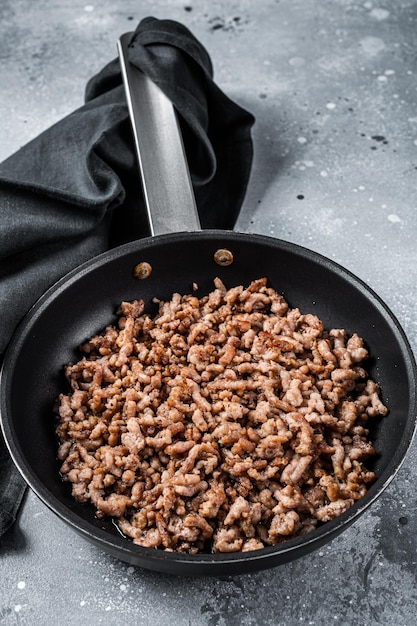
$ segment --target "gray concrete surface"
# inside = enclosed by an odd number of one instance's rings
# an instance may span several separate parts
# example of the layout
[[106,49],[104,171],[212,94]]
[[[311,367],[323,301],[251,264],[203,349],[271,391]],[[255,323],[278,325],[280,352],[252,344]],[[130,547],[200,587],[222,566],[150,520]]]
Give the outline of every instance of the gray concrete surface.
[[[310,247],[347,267],[377,291],[399,319],[415,351],[417,347],[417,171],[417,2],[412,0],[376,1],[358,0],[212,0],[103,0],[89,4],[82,0],[0,0],[0,160],[81,104],[86,80],[114,56],[117,37],[147,15],[176,19],[185,23],[206,46],[212,58],[217,82],[229,95],[255,114],[255,160],[251,182],[238,225],[240,230],[268,234]],[[135,569],[102,553],[66,528],[31,492],[27,496],[17,524],[0,545],[0,623],[5,625],[44,626],[60,623],[70,626],[83,624],[175,626],[344,625],[412,626],[417,620],[417,457],[415,444],[390,487],[362,518],[325,548],[297,561],[270,571],[230,578],[184,580]]]

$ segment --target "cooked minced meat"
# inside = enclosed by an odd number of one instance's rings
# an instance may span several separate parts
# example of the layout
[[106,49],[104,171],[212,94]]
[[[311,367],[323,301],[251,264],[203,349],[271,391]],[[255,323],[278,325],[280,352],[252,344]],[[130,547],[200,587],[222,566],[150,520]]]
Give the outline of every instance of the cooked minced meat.
[[171,301],[156,301],[159,310],[153,318],[145,312],[143,300],[121,303],[117,326],[110,326],[82,346],[83,358],[65,369],[71,392],[59,395],[57,403],[59,450],[62,477],[71,483],[73,496],[80,502],[93,503],[98,517],[111,516],[122,532],[138,545],[194,554],[202,551],[227,552],[257,550],[310,532],[320,524],[338,516],[365,494],[375,476],[363,463],[376,452],[368,438],[367,419],[387,415],[376,384],[362,367],[368,353],[361,338],[339,329],[325,330],[317,316],[289,307],[285,299],[261,278],[248,285],[227,289],[219,278],[214,281],[214,290],[206,296],[173,294]]

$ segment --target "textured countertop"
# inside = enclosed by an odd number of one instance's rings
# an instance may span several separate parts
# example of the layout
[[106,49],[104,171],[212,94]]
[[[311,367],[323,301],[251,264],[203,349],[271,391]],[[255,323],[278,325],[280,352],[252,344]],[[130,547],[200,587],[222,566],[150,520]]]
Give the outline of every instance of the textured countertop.
[[[227,94],[257,116],[254,130],[255,160],[250,185],[237,229],[267,234],[306,246],[340,263],[361,278],[380,295],[400,321],[415,353],[417,349],[417,74],[416,59],[417,1],[409,0],[382,3],[360,0],[264,0],[260,1],[101,0],[97,5],[71,0],[2,0],[0,7],[0,161],[36,135],[82,104],[85,82],[116,54],[116,39],[148,15],[182,21],[200,40],[211,54],[217,82]],[[33,494],[28,492],[17,523],[1,542],[0,624],[32,626],[98,624],[110,625],[135,624],[193,626],[305,625],[340,624],[412,626],[417,611],[417,452],[415,443],[396,477],[381,498],[357,522],[328,546],[292,563],[268,571],[227,578],[180,579],[137,569],[111,558],[81,538],[54,516]]]

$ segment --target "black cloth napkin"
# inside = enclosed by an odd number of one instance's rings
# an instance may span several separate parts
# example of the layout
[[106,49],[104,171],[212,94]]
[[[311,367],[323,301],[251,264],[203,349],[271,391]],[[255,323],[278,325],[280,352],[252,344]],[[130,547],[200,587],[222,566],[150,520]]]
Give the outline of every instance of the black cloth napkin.
[[[51,284],[82,262],[114,246],[150,235],[144,206],[118,58],[108,64],[87,83],[84,105],[50,128],[0,164],[0,362],[15,327],[28,309]],[[186,27],[178,22],[147,17],[141,21],[134,32],[128,58],[156,82],[171,100],[178,111],[202,228],[233,229],[246,191],[252,162],[251,128],[255,118],[227,97],[213,81],[213,68],[208,52]],[[25,484],[10,458],[0,434],[0,536],[13,524],[25,490]]]

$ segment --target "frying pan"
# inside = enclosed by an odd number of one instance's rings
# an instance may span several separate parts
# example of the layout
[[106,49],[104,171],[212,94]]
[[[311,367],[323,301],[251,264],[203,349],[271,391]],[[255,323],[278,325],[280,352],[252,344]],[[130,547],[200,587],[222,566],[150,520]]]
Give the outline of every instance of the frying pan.
[[[63,278],[45,293],[21,322],[7,350],[1,373],[1,417],[3,433],[14,462],[33,491],[60,518],[82,536],[108,553],[131,564],[156,571],[186,576],[213,575],[232,575],[276,566],[303,556],[325,544],[347,528],[379,497],[396,474],[412,441],[416,422],[416,364],[407,339],[396,318],[376,293],[350,272],[332,261],[303,247],[265,236],[218,230],[200,230],[182,144],[173,108],[159,89],[126,60],[126,49],[131,36],[128,32],[119,40],[119,51],[151,225],[152,236],[113,249],[89,261]],[[151,311],[153,297],[169,299],[173,292],[190,293],[193,283],[198,284],[198,296],[210,292],[217,275],[230,287],[267,275],[270,284],[294,306],[317,315],[327,328],[345,328],[348,333],[357,332],[363,337],[370,354],[367,370],[380,386],[382,399],[390,409],[389,415],[371,425],[371,434],[377,453],[371,468],[378,476],[365,496],[340,516],[307,535],[275,546],[244,553],[187,555],[140,547],[121,535],[111,520],[97,520],[92,507],[73,500],[69,486],[60,478],[52,409],[55,399],[65,388],[63,365],[79,359],[77,346],[115,320],[115,312],[121,301],[142,298]],[[227,250],[234,259],[229,265],[219,265],[215,260],[217,250]],[[153,269],[148,278],[139,280],[133,269],[145,262]]]

